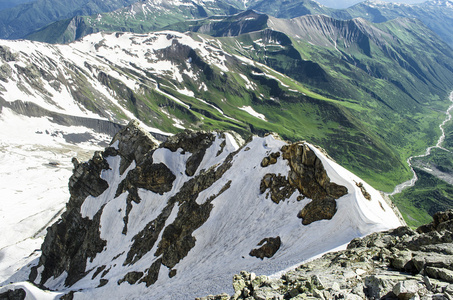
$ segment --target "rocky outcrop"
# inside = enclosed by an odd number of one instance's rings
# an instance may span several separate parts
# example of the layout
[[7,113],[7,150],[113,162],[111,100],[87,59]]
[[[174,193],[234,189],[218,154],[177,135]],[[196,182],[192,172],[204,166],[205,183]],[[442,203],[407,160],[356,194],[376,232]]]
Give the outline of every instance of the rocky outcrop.
[[187,159],[186,166],[186,175],[190,176],[194,175],[205,154],[206,149],[213,143],[214,139],[214,135],[204,132],[193,132],[188,130],[184,132],[170,137],[162,144],[161,143],[161,147],[170,149],[173,152],[180,148],[185,152],[186,151],[193,154]]
[[260,241],[257,246],[261,246],[261,247],[254,249],[250,251],[249,255],[252,256],[262,259],[264,259],[264,257],[269,258],[273,256],[279,249],[281,245],[281,240],[279,236],[276,237],[272,237],[266,238]]
[[111,144],[118,142],[118,150],[121,155],[122,159],[120,163],[120,173],[122,174],[130,164],[134,160],[138,166],[143,162],[145,155],[153,149],[157,148],[159,143],[150,133],[145,131],[139,126],[139,122],[136,120],[132,120],[128,125],[117,133],[114,137]]
[[[299,218],[303,219],[302,224],[307,225],[319,220],[327,219],[332,219],[336,212],[336,200],[348,193],[347,188],[330,182],[330,179],[327,174],[321,161],[306,143],[301,142],[283,146],[281,150],[283,159],[287,160],[289,164],[290,170],[287,177],[270,173],[265,175],[261,182],[260,191],[262,193],[269,189],[268,195],[277,204],[284,199],[287,199],[297,189],[303,198],[307,197],[313,200],[298,213]],[[280,156],[280,152],[275,152],[264,158],[261,163],[261,167],[266,167],[270,165],[275,164]]]
[[[105,158],[111,156],[121,156],[120,172],[124,172],[132,161],[143,163],[146,153],[156,147],[155,140],[151,135],[139,127],[137,121],[132,121],[113,138],[112,145],[118,141],[118,149],[111,147],[106,148],[103,152],[98,151],[94,153],[93,157],[89,162],[79,163],[77,159],[73,159],[74,168],[69,183],[70,199],[66,206],[66,211],[62,216],[60,221],[49,227],[45,240],[42,246],[42,253],[38,266],[33,268],[29,278],[33,283],[38,277],[38,268],[42,266],[44,270],[40,275],[37,284],[42,285],[51,277],[57,278],[66,271],[65,285],[70,286],[87,274],[86,267],[87,259],[93,258],[105,248],[106,242],[100,238],[100,218],[102,214],[102,207],[92,219],[81,215],[81,206],[88,196],[99,197],[110,185],[101,177],[101,172],[110,168]],[[140,176],[140,172],[136,171],[137,180],[145,185],[148,179]],[[160,171],[159,167],[156,173],[160,174],[166,171]],[[131,199],[136,194],[132,193]]]
[[215,296],[209,296],[197,299],[204,300],[222,299],[226,300],[235,299],[375,299],[453,299],[453,226],[453,210],[434,214],[434,222],[414,230],[405,226],[384,232],[374,233],[366,237],[354,239],[348,246],[346,250],[327,254],[320,258],[304,264],[278,278],[270,278],[266,276],[257,276],[253,273],[243,272],[233,278],[234,295],[223,294]]
[[283,158],[288,160],[290,168],[289,177],[288,179],[291,185],[295,185],[302,194],[315,201],[327,198],[337,199],[344,195],[348,192],[346,188],[331,182],[323,166],[321,161],[306,143],[297,143],[282,147]]
[[26,291],[23,289],[17,289],[13,290],[9,290],[3,293],[0,293],[0,299],[5,300],[22,300],[26,299]]
[[[129,216],[133,203],[139,204],[142,200],[139,194],[139,188],[161,195],[171,190],[176,177],[164,163],[154,163],[153,154],[157,147],[155,140],[149,133],[140,128],[138,122],[132,121],[113,138],[111,146],[102,152],[96,152],[89,162],[83,164],[74,159],[74,170],[69,185],[71,197],[61,221],[50,227],[42,248],[43,253],[38,266],[34,268],[30,277],[31,282],[40,277],[38,284],[43,285],[51,277],[56,278],[66,272],[65,285],[70,286],[92,270],[86,270],[87,259],[92,259],[106,247],[106,242],[100,238],[100,219],[103,212],[103,206],[93,218],[83,217],[80,211],[83,203],[88,196],[99,197],[110,185],[101,177],[101,172],[110,168],[106,160],[107,157],[120,157],[119,171],[120,175],[124,174],[134,161],[136,165],[119,184],[115,194],[115,198],[127,192],[125,215],[123,219],[124,225],[122,234],[127,235]],[[177,270],[172,268],[194,247],[196,240],[192,235],[193,231],[200,227],[209,217],[212,207],[211,202],[230,187],[231,181],[226,184],[217,194],[210,197],[201,205],[196,202],[198,195],[218,180],[231,166],[232,154],[222,164],[207,170],[201,170],[199,175],[187,181],[175,195],[169,199],[161,213],[132,238],[132,244],[122,265],[133,265],[157,245],[155,256],[160,258],[151,263],[150,267],[142,271],[127,272],[122,279],[118,280],[118,284],[128,283],[133,284],[144,282],[148,286],[152,285],[158,278],[161,266],[169,267],[169,277],[175,277]],[[207,149],[211,146],[215,138],[213,133],[187,131],[170,138],[159,146],[173,151],[191,152],[186,164],[186,175],[192,177],[198,169]],[[108,281],[102,278],[109,272],[105,265],[97,268],[92,277],[96,278],[102,271],[100,286],[105,285]],[[176,205],[180,211],[170,225],[166,223]],[[44,270],[38,275],[38,269],[42,266]]]
[[[275,136],[253,137],[241,148],[230,133],[195,132],[185,131],[170,138],[158,146],[156,141],[133,121],[117,134],[109,147],[94,154],[90,161],[81,163],[74,159],[74,171],[69,184],[71,197],[63,217],[50,228],[43,244],[40,261],[30,274],[30,280],[41,287],[60,291],[68,299],[79,296],[97,299],[114,292],[119,298],[162,299],[186,299],[211,289],[208,282],[212,282],[218,291],[227,285],[231,275],[247,267],[275,272],[293,265],[303,257],[328,250],[358,236],[358,232],[369,232],[378,226],[397,226],[398,221],[391,211],[378,208],[377,199],[365,200],[356,186],[344,169],[332,162],[311,145],[304,143],[288,144]],[[266,277],[248,275],[243,273],[235,284],[236,296],[266,298],[269,292],[277,298],[279,291],[271,291]],[[377,224],[362,212],[361,218],[335,208],[337,199],[349,207],[358,201],[369,209],[393,225]],[[449,276],[442,265],[432,264],[425,269],[439,277]],[[332,218],[335,213],[333,220],[308,226],[302,225],[322,219]],[[347,190],[344,185],[355,190],[350,196],[339,199]],[[187,282],[190,277],[199,278],[194,286],[187,287]],[[320,274],[317,279],[309,277],[315,287],[323,280]],[[326,171],[327,163],[329,172],[341,186],[331,182]],[[405,294],[408,287],[402,285],[397,292]],[[291,286],[291,295],[296,295],[298,286]],[[320,249],[312,249],[315,242]]]
[[74,283],[84,276],[87,262],[87,259],[92,258],[104,248],[105,242],[100,238],[99,227],[102,210],[97,213],[93,219],[83,218],[80,211],[81,206],[83,202],[88,196],[92,196],[96,197],[102,194],[108,187],[108,183],[99,176],[103,170],[107,170],[109,166],[104,157],[109,154],[109,149],[104,152],[96,152],[91,160],[85,163],[80,163],[75,159],[73,160],[74,166],[73,174],[70,179],[69,183],[70,199],[66,206],[66,210],[61,217],[62,221],[55,223],[47,229],[47,233],[42,248],[42,254],[37,267],[32,268],[29,279],[33,282],[37,279],[38,275],[37,269],[42,266],[44,269],[37,284],[42,285],[51,277],[57,278],[65,272],[69,275],[65,278],[65,284],[70,285]]
[[358,182],[358,184],[356,181],[356,186],[360,188],[361,192],[363,195],[367,200],[371,200],[371,195],[366,191],[365,187],[364,187],[362,182]]

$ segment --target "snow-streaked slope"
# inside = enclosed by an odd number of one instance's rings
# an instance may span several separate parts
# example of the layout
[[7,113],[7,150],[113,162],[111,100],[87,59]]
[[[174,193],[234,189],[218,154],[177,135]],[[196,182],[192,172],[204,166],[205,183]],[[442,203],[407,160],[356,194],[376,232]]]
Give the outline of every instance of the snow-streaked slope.
[[[104,73],[116,79],[133,91],[139,90],[143,85],[143,79],[152,74],[161,77],[167,77],[178,82],[182,81],[180,66],[175,63],[173,58],[162,57],[161,51],[177,44],[188,46],[194,50],[209,64],[227,73],[226,58],[224,54],[218,47],[214,47],[206,41],[197,41],[188,35],[170,31],[142,35],[127,33],[108,34],[99,33],[88,36],[81,40],[68,45],[52,45],[43,43],[21,40],[8,41],[4,39],[0,41],[4,57],[0,58],[3,63],[0,84],[0,96],[9,102],[19,100],[31,102],[51,111],[79,116],[117,120],[118,116],[111,113],[114,107],[129,119],[133,119],[133,114],[128,110],[123,99],[107,86],[102,84],[99,79],[99,73]],[[78,91],[80,82],[84,84],[83,89],[89,91],[85,96],[92,96],[98,106],[103,106],[111,110],[94,111],[90,110],[77,94],[84,93]],[[157,81],[147,77],[149,88],[157,88]],[[198,76],[190,72],[191,66],[189,60],[186,64],[188,69],[182,73],[192,76]],[[129,69],[139,73],[123,72]]]
[[[226,53],[222,48],[222,43],[217,40],[199,36],[195,34],[164,31],[146,34],[120,33],[96,33],[67,45],[54,45],[22,40],[7,41],[0,39],[0,101],[4,101],[10,105],[18,101],[35,104],[41,108],[53,113],[110,121],[121,125],[132,119],[138,119],[153,132],[166,135],[170,132],[176,132],[182,128],[198,128],[205,123],[210,124],[209,119],[222,120],[227,124],[231,121],[232,111],[243,113],[236,107],[218,98],[219,88],[226,100],[232,92],[236,98],[239,92],[246,106],[250,106],[250,91],[242,90],[243,80],[256,91],[258,81],[252,78],[257,71],[269,77],[276,72],[251,60]],[[243,126],[245,117],[238,119],[235,115],[235,125]],[[231,92],[224,89],[225,85],[235,89]],[[258,82],[265,89],[269,88]],[[215,81],[221,80],[223,85]],[[251,74],[249,69],[255,70]]]
[[[73,275],[64,271],[43,281],[48,289],[64,292],[75,291],[73,299],[101,299],[112,297],[127,299],[188,299],[209,294],[215,294],[227,290],[231,292],[231,276],[244,269],[258,273],[270,275],[325,252],[346,244],[352,239],[377,231],[400,226],[400,221],[378,192],[366,184],[362,184],[372,199],[368,201],[357,184],[364,182],[329,159],[312,145],[308,145],[322,163],[331,181],[347,188],[347,194],[336,200],[337,211],[331,220],[320,220],[304,226],[296,214],[312,200],[308,198],[301,199],[301,193],[297,190],[277,204],[268,197],[266,192],[260,193],[260,185],[265,175],[270,173],[288,176],[290,169],[288,161],[279,156],[275,164],[261,167],[263,158],[280,151],[286,143],[270,135],[263,138],[256,137],[240,149],[230,134],[214,134],[212,143],[207,148],[193,177],[186,173],[186,164],[194,154],[181,147],[173,151],[163,146],[150,152],[154,164],[164,164],[175,177],[170,190],[159,194],[143,188],[138,188],[139,202],[132,202],[132,208],[127,208],[128,191],[118,194],[118,187],[125,178],[129,178],[129,174],[139,167],[144,168],[143,162],[131,164],[122,175],[119,171],[121,156],[109,156],[104,158],[110,167],[99,175],[110,185],[99,197],[88,196],[81,205],[80,215],[93,220],[96,214],[100,214],[99,237],[106,242],[102,251],[87,260],[85,269],[87,273],[71,286],[65,286],[65,280]],[[168,231],[178,235],[178,223],[187,216],[187,207],[199,207],[209,202],[212,206],[208,217],[181,241],[193,235],[195,242],[174,265],[164,262],[167,251]],[[281,248],[270,258],[261,259],[248,255],[263,238],[281,237]],[[165,211],[165,226],[150,249],[144,252],[137,249],[136,241],[149,231],[158,230],[159,216]],[[158,266],[157,281],[148,286],[138,280],[150,272],[150,266]],[[40,264],[35,282],[39,284],[46,272],[55,272]],[[193,188],[196,193],[181,197],[180,193],[190,187],[194,180],[200,184]],[[124,280],[126,274],[133,274],[139,277],[130,283]],[[126,214],[128,213],[127,232],[123,232]],[[206,175],[215,179],[206,186]],[[121,149],[117,142],[112,146]],[[176,241],[173,247],[179,247]]]

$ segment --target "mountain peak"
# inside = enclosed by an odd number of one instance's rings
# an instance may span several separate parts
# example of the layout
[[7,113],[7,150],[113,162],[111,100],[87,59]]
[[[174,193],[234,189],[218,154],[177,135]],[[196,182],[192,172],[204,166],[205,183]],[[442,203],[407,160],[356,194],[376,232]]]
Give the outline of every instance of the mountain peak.
[[231,276],[244,268],[269,275],[348,242],[352,239],[375,231],[398,226],[400,222],[386,202],[377,191],[326,157],[319,149],[305,142],[287,143],[272,135],[253,138],[240,148],[231,133],[185,131],[156,146],[155,141],[132,121],[114,137],[111,145],[102,152],[97,152],[88,163],[76,163],[70,183],[71,198],[61,219],[49,229],[43,247],[39,265],[32,270],[30,280],[49,289],[64,291],[68,287],[88,297],[97,298],[112,292],[119,298],[159,298],[178,299],[219,292],[228,288]]
[[453,8],[453,1],[449,0],[434,0],[430,1],[427,1],[422,4],[426,4],[425,5],[437,6],[449,8]]

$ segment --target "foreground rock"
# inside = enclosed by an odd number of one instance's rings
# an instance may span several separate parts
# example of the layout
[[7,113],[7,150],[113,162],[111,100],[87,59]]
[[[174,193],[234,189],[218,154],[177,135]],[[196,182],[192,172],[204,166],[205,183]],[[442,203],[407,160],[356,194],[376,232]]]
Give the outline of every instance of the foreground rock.
[[453,210],[435,214],[432,223],[413,230],[405,226],[384,232],[374,233],[364,238],[357,238],[350,242],[346,250],[327,254],[316,260],[303,264],[295,269],[284,274],[278,278],[272,278],[265,276],[257,276],[253,273],[243,271],[233,278],[234,295],[223,294],[197,298],[201,300],[228,299],[254,299],[258,300],[273,299],[453,299]]

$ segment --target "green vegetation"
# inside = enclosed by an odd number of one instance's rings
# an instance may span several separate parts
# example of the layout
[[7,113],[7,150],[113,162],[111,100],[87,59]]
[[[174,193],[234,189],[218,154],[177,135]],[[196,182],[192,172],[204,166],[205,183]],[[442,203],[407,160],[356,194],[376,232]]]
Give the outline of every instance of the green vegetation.
[[393,200],[397,205],[402,213],[407,223],[411,226],[416,227],[431,221],[431,217],[435,212],[447,209],[453,206],[453,167],[453,131],[453,121],[449,121],[444,127],[446,135],[443,145],[444,149],[434,148],[429,156],[413,159],[412,164],[417,167],[415,169],[419,179],[413,187],[408,188],[401,193],[393,196]]
[[432,221],[431,215],[438,211],[442,211],[451,208],[453,205],[453,186],[420,169],[416,169],[417,176],[419,177],[415,187],[403,190],[403,192],[392,197],[394,202],[398,207],[409,226],[416,227],[428,223]]

